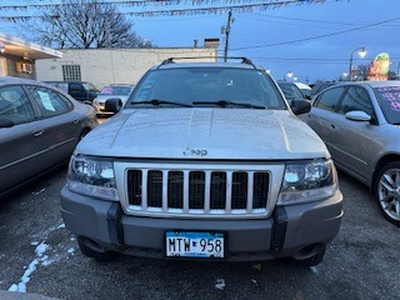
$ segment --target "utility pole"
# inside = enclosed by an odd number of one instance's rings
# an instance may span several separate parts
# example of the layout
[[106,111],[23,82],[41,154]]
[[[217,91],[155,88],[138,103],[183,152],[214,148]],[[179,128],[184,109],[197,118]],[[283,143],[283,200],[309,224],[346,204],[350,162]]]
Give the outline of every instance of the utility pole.
[[227,25],[223,27],[222,28],[222,33],[226,34],[225,35],[225,41],[224,58],[224,62],[228,61],[227,60],[228,55],[229,37],[229,35],[231,27],[231,25],[233,22],[232,15],[232,11],[229,11],[228,16]]

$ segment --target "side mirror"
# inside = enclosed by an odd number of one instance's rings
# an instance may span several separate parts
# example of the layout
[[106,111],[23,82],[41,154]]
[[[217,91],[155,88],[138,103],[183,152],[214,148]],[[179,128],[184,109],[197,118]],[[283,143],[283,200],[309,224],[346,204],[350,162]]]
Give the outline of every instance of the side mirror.
[[116,113],[120,111],[122,107],[123,104],[121,99],[117,98],[109,98],[111,99],[107,99],[105,103],[105,110],[111,112]]
[[9,128],[14,126],[16,124],[13,121],[5,117],[0,117],[0,128]]
[[305,100],[292,100],[290,104],[292,110],[295,115],[297,115],[307,113],[311,110],[311,105],[309,101]]
[[371,121],[372,117],[365,112],[363,111],[350,111],[345,114],[345,118],[352,121],[363,122],[367,122]]

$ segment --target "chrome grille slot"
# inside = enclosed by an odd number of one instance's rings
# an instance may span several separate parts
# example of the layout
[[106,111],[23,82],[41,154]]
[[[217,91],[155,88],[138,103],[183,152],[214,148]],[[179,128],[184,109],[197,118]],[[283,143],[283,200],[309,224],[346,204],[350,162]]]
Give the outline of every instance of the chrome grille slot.
[[162,207],[163,195],[163,173],[162,171],[158,171],[150,170],[147,174],[147,200],[148,206],[153,207]]
[[200,171],[194,172],[194,171],[189,173],[189,209],[202,209],[204,208],[205,198],[205,173]]
[[253,192],[253,208],[256,209],[265,207],[267,204],[268,199],[269,179],[269,174],[267,173],[255,173],[254,175]]
[[248,184],[248,178],[247,173],[243,172],[235,172],[233,173],[232,182],[232,204],[231,202],[232,209],[246,209],[247,205],[247,201],[248,197],[247,198]]
[[129,203],[132,205],[141,205],[142,203],[142,191],[141,186],[142,188],[142,171],[140,170],[132,170],[128,172],[128,183],[129,199]]
[[183,208],[183,172],[177,171],[170,171],[168,174],[168,207],[171,208]]
[[225,172],[212,172],[211,177],[210,204],[210,209],[225,209],[226,193],[227,180],[227,176]]

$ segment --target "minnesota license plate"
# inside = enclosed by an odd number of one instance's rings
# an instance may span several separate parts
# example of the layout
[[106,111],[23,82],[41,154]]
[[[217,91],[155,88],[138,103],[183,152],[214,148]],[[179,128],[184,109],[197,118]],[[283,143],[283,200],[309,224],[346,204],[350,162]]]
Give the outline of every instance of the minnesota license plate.
[[170,231],[166,233],[166,257],[186,257],[209,258],[224,258],[224,235],[220,233],[198,232]]

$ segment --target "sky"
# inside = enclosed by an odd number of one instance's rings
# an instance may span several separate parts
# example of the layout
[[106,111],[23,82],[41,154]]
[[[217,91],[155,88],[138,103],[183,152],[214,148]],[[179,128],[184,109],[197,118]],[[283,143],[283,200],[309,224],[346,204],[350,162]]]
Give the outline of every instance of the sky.
[[[327,0],[320,3],[308,3],[301,5],[291,5],[265,10],[253,10],[253,12],[233,12],[228,51],[229,56],[244,56],[249,58],[256,64],[268,69],[275,79],[282,80],[289,72],[301,82],[312,83],[319,80],[336,80],[349,71],[350,58],[353,57],[353,67],[361,64],[369,65],[378,54],[386,51],[391,59],[390,71],[397,73],[400,66],[400,0]],[[219,55],[224,54],[225,36],[220,29],[227,24],[228,14],[218,14],[169,16],[150,17],[127,16],[128,20],[134,23],[134,28],[138,35],[148,40],[158,47],[193,47],[194,40],[198,40],[198,46],[202,46],[205,38],[220,38]],[[24,38],[26,35],[26,24],[0,22],[0,32]],[[189,8],[193,6],[180,4],[180,6],[150,6],[130,8],[121,6],[119,10],[136,12],[146,10]],[[59,2],[47,0],[1,0],[2,4],[19,4]],[[355,50],[364,46],[368,54],[362,59]],[[274,2],[274,0],[257,2],[262,3]],[[194,7],[214,6],[211,4]],[[0,10],[0,16],[6,14]],[[228,0],[228,4],[235,0]],[[111,0],[117,2],[122,0]]]

